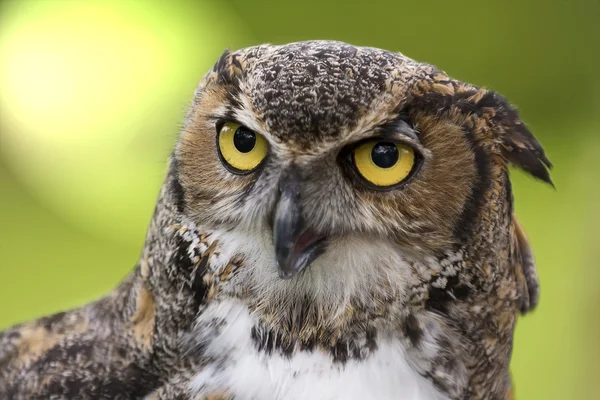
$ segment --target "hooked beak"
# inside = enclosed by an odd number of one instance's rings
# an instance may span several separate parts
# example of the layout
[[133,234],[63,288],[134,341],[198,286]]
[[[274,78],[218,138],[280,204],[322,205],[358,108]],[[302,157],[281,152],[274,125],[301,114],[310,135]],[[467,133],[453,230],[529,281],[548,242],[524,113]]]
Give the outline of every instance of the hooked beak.
[[289,279],[303,270],[320,255],[324,252],[326,245],[324,236],[320,236],[305,225],[302,216],[302,210],[300,202],[300,179],[298,173],[291,166],[282,176],[279,187],[280,195],[274,214],[273,225],[274,248],[279,275],[282,279]]

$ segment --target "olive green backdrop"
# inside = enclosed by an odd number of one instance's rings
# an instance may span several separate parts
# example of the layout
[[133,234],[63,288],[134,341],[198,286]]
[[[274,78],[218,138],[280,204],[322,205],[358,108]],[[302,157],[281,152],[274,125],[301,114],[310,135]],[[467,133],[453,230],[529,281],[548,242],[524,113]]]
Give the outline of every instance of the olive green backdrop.
[[597,0],[476,1],[339,1],[309,0],[289,2],[253,1],[91,1],[2,1],[0,12],[0,327],[88,302],[111,290],[136,263],[173,141],[197,82],[227,47],[234,49],[263,42],[280,43],[309,39],[335,39],[399,51],[415,59],[435,64],[455,77],[500,91],[521,109],[521,115],[544,146],[555,165],[553,176],[557,191],[513,170],[517,214],[532,241],[541,280],[541,304],[533,314],[521,319],[517,330],[512,368],[519,399],[592,399],[600,394],[600,289],[600,187],[600,73],[600,4]]

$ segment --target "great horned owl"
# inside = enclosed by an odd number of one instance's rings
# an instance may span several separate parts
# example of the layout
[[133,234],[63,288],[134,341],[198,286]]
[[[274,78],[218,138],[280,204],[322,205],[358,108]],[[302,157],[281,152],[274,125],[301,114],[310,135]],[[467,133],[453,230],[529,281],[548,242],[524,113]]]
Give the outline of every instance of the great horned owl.
[[398,53],[328,41],[311,41],[278,46],[263,45],[223,54],[197,88],[169,166],[137,268],[109,295],[83,307],[13,327],[0,335],[0,397],[14,399],[55,398],[239,399],[511,399],[509,364],[516,316],[533,308],[538,299],[538,283],[531,248],[514,214],[508,167],[513,163],[548,184],[550,162],[513,107],[497,93],[455,80],[433,66],[414,61]]

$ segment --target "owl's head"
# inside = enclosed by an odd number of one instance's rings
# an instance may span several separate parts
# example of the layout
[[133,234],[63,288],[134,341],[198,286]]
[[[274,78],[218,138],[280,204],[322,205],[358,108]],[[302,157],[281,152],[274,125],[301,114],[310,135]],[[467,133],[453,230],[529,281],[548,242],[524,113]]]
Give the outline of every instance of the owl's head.
[[395,282],[419,281],[419,269],[431,269],[449,258],[461,263],[465,258],[487,257],[497,264],[510,265],[512,237],[524,238],[513,219],[508,163],[519,165],[538,179],[551,183],[547,170],[550,164],[541,148],[510,105],[496,93],[454,80],[430,65],[418,63],[398,53],[326,41],[312,41],[279,46],[265,45],[223,54],[198,87],[173,157],[179,209],[199,226],[233,244],[232,251],[246,258],[260,287],[275,287],[321,294],[326,297],[355,292],[371,284],[393,292]]

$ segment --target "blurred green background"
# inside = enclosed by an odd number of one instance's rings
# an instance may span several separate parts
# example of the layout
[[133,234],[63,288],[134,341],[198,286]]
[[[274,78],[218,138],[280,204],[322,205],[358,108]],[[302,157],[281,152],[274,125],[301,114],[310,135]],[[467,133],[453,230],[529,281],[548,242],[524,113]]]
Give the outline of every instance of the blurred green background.
[[279,43],[310,39],[333,39],[399,51],[415,59],[435,64],[456,78],[498,90],[520,108],[523,117],[553,160],[556,191],[513,170],[517,213],[533,244],[542,285],[541,303],[535,312],[519,321],[512,366],[518,399],[590,399],[600,394],[600,285],[600,228],[600,94],[600,2],[594,0],[554,1],[452,2],[437,0],[427,2],[306,0],[293,2],[249,1],[85,1],[14,1],[0,2],[0,327],[85,303],[110,291],[135,265],[173,142],[196,84],[225,48],[235,49],[264,42]]

